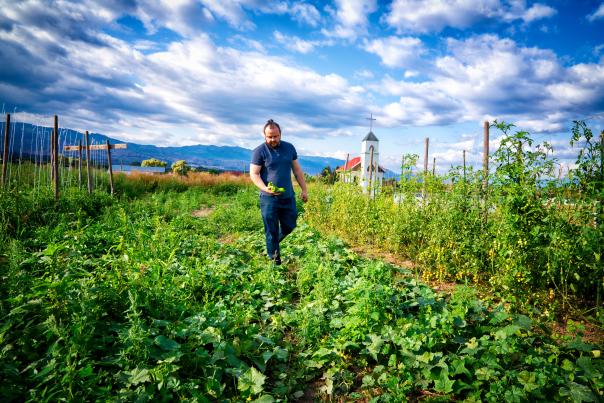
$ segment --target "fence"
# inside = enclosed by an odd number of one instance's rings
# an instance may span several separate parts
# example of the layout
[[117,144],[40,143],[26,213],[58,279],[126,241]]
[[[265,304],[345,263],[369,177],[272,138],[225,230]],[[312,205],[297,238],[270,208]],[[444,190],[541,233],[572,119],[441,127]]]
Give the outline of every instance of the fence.
[[[40,192],[46,189],[51,189],[57,202],[59,201],[61,190],[72,187],[83,188],[83,164],[85,160],[86,181],[88,193],[92,193],[95,188],[101,188],[108,184],[110,194],[114,193],[111,149],[125,149],[127,144],[110,144],[108,140],[91,139],[88,130],[84,136],[84,146],[78,133],[59,128],[59,120],[56,114],[51,128],[40,126],[32,127],[27,139],[23,122],[20,134],[18,124],[11,124],[11,114],[7,113],[3,127],[2,170],[1,185],[3,189],[30,187],[36,192]],[[15,150],[16,143],[20,144],[19,149]]]

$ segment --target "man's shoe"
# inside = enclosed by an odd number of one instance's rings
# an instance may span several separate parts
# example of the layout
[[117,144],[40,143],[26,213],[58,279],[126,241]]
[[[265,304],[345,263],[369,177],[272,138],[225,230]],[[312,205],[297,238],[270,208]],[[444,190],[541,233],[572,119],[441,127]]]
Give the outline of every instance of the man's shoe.
[[282,264],[280,256],[275,257],[273,260],[272,260],[274,264],[278,266]]

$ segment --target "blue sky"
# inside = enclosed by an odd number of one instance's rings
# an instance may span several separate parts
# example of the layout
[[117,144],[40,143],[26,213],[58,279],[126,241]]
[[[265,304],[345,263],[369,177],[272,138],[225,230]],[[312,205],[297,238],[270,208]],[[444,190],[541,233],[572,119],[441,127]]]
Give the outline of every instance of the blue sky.
[[[157,145],[217,144],[252,148],[262,141],[261,127],[269,117],[281,123],[284,139],[293,143],[301,154],[344,157],[360,153],[360,141],[367,132],[370,112],[376,119],[373,130],[380,140],[380,163],[395,170],[403,153],[423,154],[424,137],[430,137],[430,161],[436,156],[438,172],[460,163],[464,148],[473,164],[481,160],[483,120],[505,120],[533,133],[537,141],[551,141],[557,157],[568,166],[577,154],[569,145],[571,121],[584,118],[596,133],[604,128],[604,2],[581,0],[529,1],[515,0],[339,0],[330,2],[286,0],[186,0],[26,1],[0,0],[0,103],[19,120],[48,125],[52,114],[59,114],[62,126],[102,133],[124,140]],[[491,133],[492,149],[497,146],[499,133]]]

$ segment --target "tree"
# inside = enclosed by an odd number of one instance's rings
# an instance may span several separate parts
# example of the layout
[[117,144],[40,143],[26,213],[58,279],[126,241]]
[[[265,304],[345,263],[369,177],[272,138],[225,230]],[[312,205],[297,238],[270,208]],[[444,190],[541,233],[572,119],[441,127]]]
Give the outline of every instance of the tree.
[[190,169],[191,169],[189,165],[187,165],[185,160],[178,160],[173,163],[171,167],[172,168],[172,172],[181,175],[187,175]]
[[142,167],[166,167],[167,165],[168,164],[164,161],[159,160],[154,158],[150,158],[152,159],[143,160],[141,164]]
[[325,166],[319,175],[321,179],[322,182],[328,184],[332,184],[335,182],[336,176],[336,170],[331,170],[330,166]]
[[576,168],[572,171],[577,180],[579,188],[583,193],[590,195],[596,194],[604,189],[604,140],[601,139],[604,137],[604,131],[600,134],[600,138],[594,135],[592,131],[584,121],[574,121],[572,132],[571,146],[577,145],[581,147],[576,161]]

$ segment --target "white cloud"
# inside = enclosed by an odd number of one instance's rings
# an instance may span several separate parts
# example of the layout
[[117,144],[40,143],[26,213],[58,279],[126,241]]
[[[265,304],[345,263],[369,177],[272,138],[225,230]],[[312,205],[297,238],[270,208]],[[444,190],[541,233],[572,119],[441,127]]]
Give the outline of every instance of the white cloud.
[[317,27],[321,21],[321,15],[314,5],[302,1],[298,1],[291,4],[285,1],[273,0],[266,1],[260,0],[163,0],[159,1],[149,0],[139,0],[136,10],[133,14],[140,18],[149,32],[154,32],[160,27],[166,27],[186,37],[194,35],[202,31],[206,23],[218,20],[225,21],[232,27],[244,31],[256,29],[255,25],[248,16],[248,10],[258,13],[283,15],[288,13],[294,21],[313,27]]
[[229,38],[229,43],[235,44],[239,43],[249,49],[264,53],[266,52],[264,45],[258,41],[242,35],[235,35]]
[[312,27],[317,27],[321,19],[319,11],[311,4],[306,3],[302,2],[296,2],[290,8],[289,12],[294,20],[308,25]]
[[525,0],[509,0],[505,1],[497,0],[394,0],[390,7],[390,11],[385,17],[385,21],[400,33],[414,32],[421,33],[439,32],[446,27],[451,27],[461,29],[467,28],[480,20],[498,18],[508,22],[516,20],[521,20],[528,23],[555,15],[557,11],[551,7],[537,2],[527,10]]
[[383,94],[400,97],[398,101],[387,105],[384,110],[388,118],[385,124],[415,124],[428,125],[481,120],[487,115],[501,119],[522,122],[528,129],[538,131],[552,131],[562,129],[569,121],[599,110],[604,103],[604,64],[580,64],[564,67],[552,51],[536,48],[520,47],[512,40],[489,35],[482,35],[463,40],[448,39],[447,44],[447,53],[434,61],[433,69],[429,71],[429,79],[422,82],[398,81],[388,77],[382,81],[381,90]]
[[354,72],[354,76],[355,78],[366,79],[372,79],[374,78],[374,74],[372,71],[365,69]]
[[[364,112],[366,107],[362,87],[350,85],[346,79],[336,74],[320,74],[310,69],[295,65],[291,61],[254,50],[243,51],[226,46],[217,46],[206,34],[198,34],[180,42],[173,42],[163,51],[145,54],[137,49],[151,49],[150,43],[128,43],[105,34],[91,33],[87,42],[32,25],[16,24],[11,31],[0,30],[0,50],[16,57],[1,66],[0,93],[4,102],[15,104],[27,103],[33,114],[60,112],[63,123],[79,129],[99,131],[116,137],[164,145],[215,142],[246,145],[260,138],[261,122],[272,116],[285,124],[289,136],[324,137],[339,133],[336,129],[344,126]],[[10,84],[6,82],[9,72],[13,77]]]
[[300,53],[305,54],[312,52],[317,46],[328,46],[334,44],[329,40],[318,40],[312,41],[304,40],[298,37],[294,36],[289,36],[284,34],[279,31],[274,31],[273,35],[276,41],[284,46],[288,49],[292,51]]
[[323,157],[339,159],[340,160],[346,160],[347,152],[343,150],[337,150],[332,152],[326,151],[321,151],[314,148],[309,149],[302,147],[298,147],[297,150],[298,154],[302,155]]
[[351,40],[355,40],[357,37],[365,35],[367,31],[368,16],[377,10],[376,0],[336,0],[336,10],[333,14],[337,25],[331,30],[321,30],[327,37],[334,37]]
[[413,37],[399,37],[391,36],[364,42],[364,49],[368,52],[373,53],[380,57],[383,64],[389,67],[396,67],[407,68],[415,66],[422,55],[428,52],[420,39]]
[[529,23],[540,19],[547,18],[551,17],[557,13],[557,10],[549,6],[538,3],[532,6],[527,10],[524,13],[521,18],[524,22]]
[[[256,4],[256,2],[252,0],[200,0],[205,7],[205,8],[211,12],[213,16],[226,20],[231,26],[242,29],[252,29],[256,26],[246,17],[243,7],[248,6],[252,6]],[[174,0],[168,0],[168,4],[174,4]],[[180,0],[183,1],[190,1],[188,0]]]
[[599,7],[593,13],[588,15],[586,18],[590,21],[592,22],[598,19],[604,18],[604,3],[601,3]]
[[499,0],[455,0],[451,1],[439,0],[394,0],[391,6],[390,13],[385,17],[388,24],[396,28],[400,32],[417,32],[422,33],[433,32],[437,32],[448,26],[459,28],[465,28],[481,18],[494,15],[499,6]]

